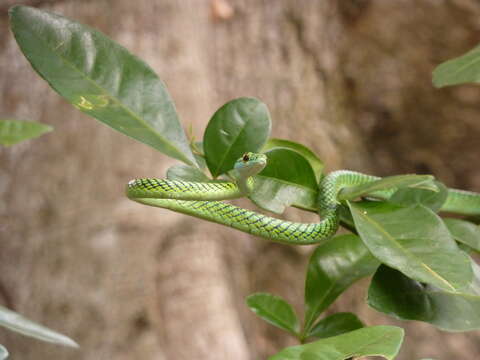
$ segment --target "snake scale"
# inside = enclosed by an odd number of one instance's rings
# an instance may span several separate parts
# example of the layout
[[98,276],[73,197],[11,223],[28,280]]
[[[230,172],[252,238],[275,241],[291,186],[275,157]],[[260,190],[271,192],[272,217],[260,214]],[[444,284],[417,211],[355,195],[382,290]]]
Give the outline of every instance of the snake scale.
[[[126,193],[129,198],[140,203],[152,206],[164,208],[224,225],[277,242],[296,245],[305,245],[318,243],[333,236],[339,227],[339,202],[336,197],[342,188],[359,185],[381,179],[378,177],[347,170],[334,171],[326,175],[319,184],[318,211],[322,220],[317,223],[304,223],[294,222],[278,219],[226,203],[221,200],[243,197],[254,191],[255,183],[253,176],[264,168],[267,160],[265,154],[245,153],[235,164],[233,172],[235,182],[192,182],[150,178],[136,179],[129,182],[126,189]],[[448,189],[448,198],[440,210],[463,214],[474,215],[480,214],[480,194],[462,190]],[[391,189],[382,192],[382,197],[388,198],[396,189]]]

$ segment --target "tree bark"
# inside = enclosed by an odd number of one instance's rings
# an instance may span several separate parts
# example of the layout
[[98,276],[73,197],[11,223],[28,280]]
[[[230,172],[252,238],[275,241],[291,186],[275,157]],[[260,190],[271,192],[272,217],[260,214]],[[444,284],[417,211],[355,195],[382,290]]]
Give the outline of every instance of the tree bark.
[[[123,186],[134,177],[162,177],[174,161],[86,117],[59,97],[33,72],[9,33],[6,10],[0,6],[0,88],[0,114],[45,122],[56,127],[52,134],[0,151],[0,301],[25,315],[73,337],[82,347],[77,351],[38,342],[0,329],[0,342],[10,349],[13,359],[263,359],[296,341],[255,317],[244,305],[244,296],[256,291],[268,291],[284,296],[299,310],[302,306],[304,273],[312,247],[298,248],[269,243],[236,231],[160,209],[149,208],[129,201],[123,196]],[[101,30],[150,64],[167,84],[185,128],[191,127],[198,139],[215,109],[230,99],[242,96],[256,96],[269,106],[273,121],[273,136],[291,139],[312,147],[325,162],[328,170],[347,168],[382,175],[409,172],[431,172],[450,185],[480,191],[480,171],[475,167],[480,129],[476,104],[480,89],[468,86],[436,91],[430,85],[431,71],[436,64],[472,48],[478,39],[480,6],[474,0],[426,1],[402,0],[308,1],[222,1],[223,11],[216,0],[63,1],[34,2],[35,6],[51,10]],[[478,333],[446,334],[420,323],[399,322],[368,309],[364,301],[367,281],[360,281],[328,311],[355,311],[369,324],[395,324],[406,328],[407,338],[399,360],[425,357],[468,360],[479,357]],[[288,210],[288,219],[316,221],[316,216]]]

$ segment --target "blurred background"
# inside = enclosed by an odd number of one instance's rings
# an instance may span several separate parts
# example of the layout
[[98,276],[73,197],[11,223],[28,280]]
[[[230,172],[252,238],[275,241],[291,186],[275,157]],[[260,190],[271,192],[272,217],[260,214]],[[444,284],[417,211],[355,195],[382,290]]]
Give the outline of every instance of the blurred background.
[[[296,341],[254,316],[244,305],[244,296],[256,291],[266,291],[285,296],[298,310],[302,309],[304,272],[311,249],[269,243],[236,231],[164,210],[145,207],[124,198],[124,185],[134,177],[163,177],[173,160],[120,134],[79,112],[55,93],[29,66],[9,31],[7,9],[16,2],[50,10],[99,29],[151,65],[168,86],[184,126],[200,138],[212,113],[228,100],[243,96],[257,97],[268,105],[273,119],[273,136],[300,142],[314,149],[330,170],[346,168],[383,176],[411,172],[434,174],[449,186],[480,191],[479,141],[480,137],[480,87],[467,85],[437,90],[431,86],[431,70],[440,63],[465,52],[480,43],[480,3],[476,0],[300,0],[296,1],[222,0],[40,0],[20,1],[0,0],[0,116],[39,121],[55,126],[54,132],[10,148],[0,148],[0,303],[75,339],[82,347],[78,351],[43,343],[0,329],[0,342],[8,347],[14,359],[227,359],[238,360],[263,359]],[[355,285],[336,302],[330,311],[355,311],[368,325],[391,324],[405,327],[407,335],[399,360],[423,358],[470,360],[480,358],[480,333],[446,333],[420,322],[399,322],[369,309],[365,303],[367,279]],[[287,213],[290,219],[307,219],[298,210]]]

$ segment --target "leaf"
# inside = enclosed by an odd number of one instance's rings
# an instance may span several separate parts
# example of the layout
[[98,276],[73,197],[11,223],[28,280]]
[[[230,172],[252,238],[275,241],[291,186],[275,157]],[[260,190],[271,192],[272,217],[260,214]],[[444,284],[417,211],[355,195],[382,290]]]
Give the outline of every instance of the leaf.
[[290,183],[302,186],[310,189],[314,191],[318,191],[318,185],[312,168],[307,160],[301,155],[295,151],[282,148],[277,148],[264,153],[267,157],[267,165],[259,174],[259,176],[281,180],[287,183]]
[[279,180],[256,175],[255,180],[255,191],[250,195],[250,199],[259,207],[277,214],[282,214],[287,206],[294,206],[306,210],[316,212],[317,210],[317,201],[318,193],[308,188]]
[[297,317],[292,307],[281,297],[266,293],[256,293],[246,297],[246,302],[248,306],[253,312],[266,321],[271,324],[287,331],[296,336],[298,336],[300,325]]
[[282,139],[274,138],[270,138],[261,151],[265,152],[271,150],[275,148],[286,148],[295,151],[304,157],[308,161],[314,172],[318,184],[322,176],[322,172],[324,167],[323,163],[312,150],[301,144],[291,141]]
[[364,195],[371,194],[375,192],[395,188],[399,189],[405,187],[421,187],[429,189],[432,191],[438,191],[432,182],[433,177],[429,175],[400,175],[394,176],[387,177],[368,183],[356,186],[343,188],[338,195],[338,200],[352,200]]
[[149,66],[122,47],[98,31],[53,13],[26,6],[14,6],[10,10],[11,29],[22,51],[33,67],[50,85],[55,91],[80,110],[111,127],[168,155],[194,166],[195,161],[184,132],[179,122],[177,112],[164,84]]
[[270,115],[267,106],[258,100],[253,98],[239,98],[228,102],[215,112],[208,124],[204,134],[203,143],[207,165],[213,177],[216,177],[232,169],[236,160],[241,157],[244,152],[258,152],[267,140],[271,130],[271,124]]
[[276,148],[267,152],[267,166],[256,177],[255,189],[249,198],[257,205],[262,208],[279,214],[283,212],[287,206],[293,205],[302,208],[315,211],[317,206],[318,186],[313,170],[308,161],[301,155],[295,151],[284,148]]
[[434,192],[426,189],[413,188],[403,188],[396,191],[388,200],[391,203],[403,206],[408,206],[420,204],[425,206],[431,209],[436,212],[438,212],[446,201],[448,196],[448,189],[441,183],[437,181],[434,181],[435,187],[436,185],[438,191]]
[[393,326],[374,326],[363,328],[337,336],[324,339],[304,345],[289,347],[269,358],[269,360],[344,360],[352,357],[371,356],[381,356],[389,360],[394,359],[398,352],[403,341],[404,332],[401,328]]
[[305,287],[305,328],[304,332],[308,334],[315,321],[326,308],[333,303],[336,298],[352,284],[356,281],[373,273],[380,264],[371,254],[357,235],[350,234],[333,237],[317,247],[310,258],[307,273]]
[[409,278],[398,271],[382,265],[373,277],[368,293],[368,304],[373,308],[379,311],[403,320],[415,320],[427,322],[441,329],[448,331],[464,331],[480,329],[480,295],[475,294],[445,292],[431,285],[423,285],[419,282]]
[[480,252],[480,228],[476,225],[470,222],[463,220],[451,218],[444,218],[443,220],[454,239]]
[[77,343],[68,337],[31,321],[19,314],[1,306],[0,307],[0,326],[3,326],[11,330],[22,334],[31,337],[44,341],[58,344],[71,347],[78,347]]
[[449,60],[437,66],[433,73],[433,85],[438,88],[446,86],[455,85],[465,83],[476,83],[480,82],[480,46],[477,46],[462,56]]
[[358,318],[355,314],[346,312],[340,312],[326,317],[318,321],[313,327],[307,337],[311,337],[324,338],[338,335],[358,329],[364,327],[364,325]]
[[7,359],[9,355],[8,351],[4,346],[0,345],[0,360],[2,360]]
[[37,137],[45,133],[52,131],[53,129],[52,127],[41,123],[31,121],[9,120],[0,120],[0,145],[9,146],[13,145],[22,141]]
[[177,180],[197,182],[207,182],[211,181],[202,171],[197,168],[187,165],[181,164],[179,165],[175,165],[171,167],[167,170],[167,179],[172,180]]
[[356,227],[363,241],[373,255],[383,263],[402,272],[413,279],[431,284],[448,291],[458,292],[468,286],[473,276],[469,258],[463,251],[459,250],[443,222],[435,213],[422,205],[418,205],[407,208],[398,207],[387,203],[349,203]]

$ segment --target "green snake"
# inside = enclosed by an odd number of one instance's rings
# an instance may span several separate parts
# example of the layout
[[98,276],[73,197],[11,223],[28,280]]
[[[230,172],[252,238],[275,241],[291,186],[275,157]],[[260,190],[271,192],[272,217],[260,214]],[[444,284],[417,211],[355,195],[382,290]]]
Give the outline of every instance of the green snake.
[[[192,182],[150,178],[136,179],[129,182],[126,189],[126,193],[129,198],[140,203],[152,206],[164,208],[228,226],[244,232],[265,238],[272,241],[296,245],[305,245],[318,243],[329,238],[336,233],[339,226],[339,203],[337,196],[341,189],[371,182],[381,178],[347,170],[334,171],[326,175],[319,184],[318,211],[322,220],[317,223],[302,223],[283,220],[271,217],[220,201],[247,196],[255,189],[255,183],[254,176],[266,166],[267,161],[266,154],[246,153],[234,164],[233,175],[235,181],[229,182]],[[454,189],[448,189],[448,198],[440,210],[469,215],[475,215],[480,214],[480,194],[472,192]],[[384,199],[390,197],[396,189],[392,188],[377,194]]]

